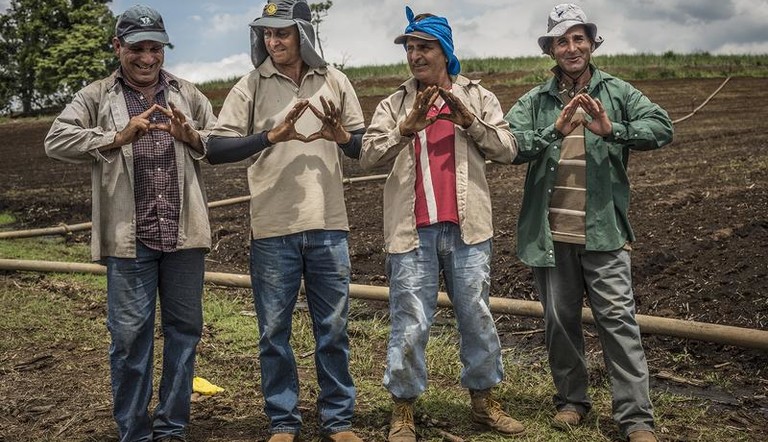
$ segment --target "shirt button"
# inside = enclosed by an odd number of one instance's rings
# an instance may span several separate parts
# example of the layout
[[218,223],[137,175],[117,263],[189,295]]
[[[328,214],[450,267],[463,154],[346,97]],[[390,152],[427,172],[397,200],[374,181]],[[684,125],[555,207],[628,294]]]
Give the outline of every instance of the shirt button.
[[549,170],[554,171],[555,169],[555,167],[551,167],[551,169]]
[[619,136],[620,134],[620,132],[616,132],[615,135],[615,136]]

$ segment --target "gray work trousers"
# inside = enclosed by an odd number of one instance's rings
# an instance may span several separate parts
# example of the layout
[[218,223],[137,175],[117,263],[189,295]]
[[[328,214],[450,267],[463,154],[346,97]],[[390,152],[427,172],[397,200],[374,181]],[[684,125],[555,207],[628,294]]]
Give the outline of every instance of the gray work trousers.
[[630,253],[624,249],[608,252],[586,251],[583,245],[554,242],[556,267],[534,267],[533,272],[544,310],[545,336],[551,370],[557,393],[553,398],[557,411],[571,409],[584,416],[593,406],[587,390],[589,377],[584,352],[584,340],[581,320],[583,298],[586,291],[603,351],[604,361],[611,380],[613,418],[625,435],[638,430],[653,430],[653,410],[649,395],[649,375],[638,324],[635,318],[635,304],[631,281]]

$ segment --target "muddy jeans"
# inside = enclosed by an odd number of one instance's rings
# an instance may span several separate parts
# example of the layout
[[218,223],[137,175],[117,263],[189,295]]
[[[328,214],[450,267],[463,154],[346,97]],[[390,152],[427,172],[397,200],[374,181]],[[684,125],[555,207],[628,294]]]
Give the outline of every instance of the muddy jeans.
[[584,246],[555,242],[554,251],[557,267],[533,267],[535,281],[544,309],[545,337],[553,379],[557,392],[553,399],[557,410],[573,410],[585,416],[592,404],[587,392],[589,376],[584,353],[584,340],[581,320],[583,299],[586,292],[602,347],[605,364],[611,380],[613,417],[625,435],[633,431],[653,429],[653,410],[649,395],[649,375],[638,324],[635,318],[635,305],[631,282],[630,256],[628,251],[621,249],[609,252],[587,252]]
[[439,277],[442,270],[449,297],[452,302],[460,336],[460,356],[462,364],[461,383],[464,388],[482,390],[495,386],[503,379],[503,369],[499,339],[489,305],[491,240],[469,246],[462,241],[459,227],[452,223],[439,223],[418,229],[419,247],[412,251],[400,254],[390,254],[387,258],[387,269],[390,285],[390,314],[391,328],[388,346],[387,365],[384,376],[384,385],[393,396],[405,399],[415,398],[425,391],[427,384],[427,372],[425,354],[430,329],[436,311]]

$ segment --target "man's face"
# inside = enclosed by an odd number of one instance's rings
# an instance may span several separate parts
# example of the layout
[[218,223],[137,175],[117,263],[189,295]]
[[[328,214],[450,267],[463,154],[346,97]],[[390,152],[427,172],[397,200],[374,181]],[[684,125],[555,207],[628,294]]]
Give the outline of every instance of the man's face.
[[564,35],[554,38],[551,45],[551,53],[557,64],[565,73],[573,75],[578,75],[585,70],[591,58],[592,42],[587,33],[585,27],[581,25],[577,25],[570,28]]
[[406,46],[407,60],[412,74],[423,86],[437,85],[442,87],[446,86],[446,82],[450,85],[450,78],[447,71],[447,60],[438,41],[434,40],[425,40],[413,37],[409,37],[406,41]]
[[113,43],[114,49],[120,63],[124,77],[132,84],[140,87],[154,85],[158,80],[160,71],[164,61],[164,46],[162,43],[153,41],[143,41],[131,44],[126,43],[122,45],[118,38],[114,38]]
[[263,39],[269,55],[275,65],[291,65],[302,62],[300,51],[300,47],[298,31],[296,25],[282,28],[264,28]]

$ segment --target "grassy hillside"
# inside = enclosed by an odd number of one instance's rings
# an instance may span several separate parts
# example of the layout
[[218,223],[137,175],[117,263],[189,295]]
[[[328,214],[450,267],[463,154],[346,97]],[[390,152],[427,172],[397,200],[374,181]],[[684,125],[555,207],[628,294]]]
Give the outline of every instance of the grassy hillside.
[[[735,76],[762,77],[768,76],[768,54],[754,55],[712,55],[708,53],[680,54],[672,52],[660,54],[614,55],[595,55],[594,60],[595,64],[606,71],[620,75],[626,80],[673,78],[701,78]],[[540,82],[549,76],[553,61],[544,55],[535,57],[501,58],[468,59],[462,60],[462,71],[476,77],[485,74],[516,73],[514,84],[528,84]],[[405,79],[410,74],[404,59],[403,63],[386,65],[355,67],[349,67],[342,69],[353,82],[367,80],[396,77]],[[199,85],[202,91],[228,89],[236,82],[237,78],[206,82]]]

